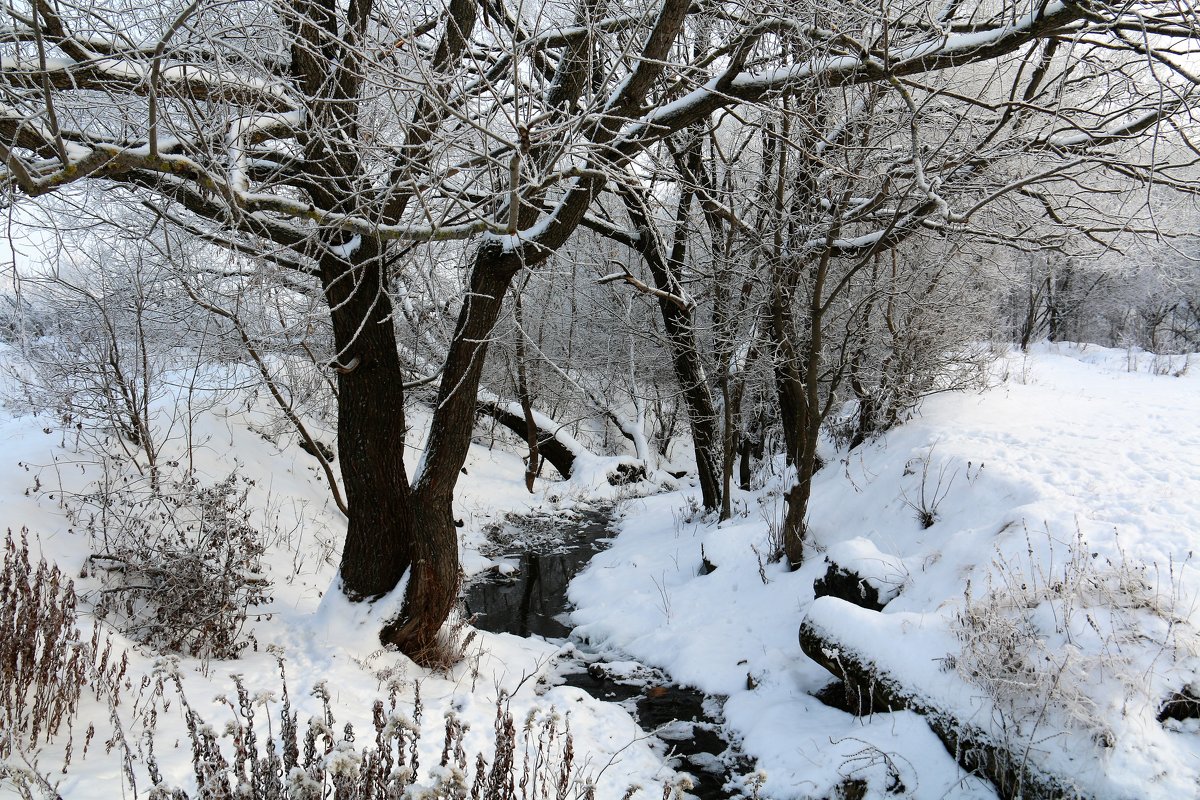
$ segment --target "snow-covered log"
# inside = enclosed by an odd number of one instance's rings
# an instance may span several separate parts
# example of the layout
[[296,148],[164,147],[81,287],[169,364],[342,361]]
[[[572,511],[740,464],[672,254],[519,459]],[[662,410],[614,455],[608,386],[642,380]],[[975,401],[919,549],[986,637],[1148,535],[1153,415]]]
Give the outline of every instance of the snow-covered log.
[[[1089,797],[1078,790],[1068,777],[1049,774],[1030,764],[1024,754],[1012,751],[980,728],[960,719],[924,695],[918,688],[905,686],[884,668],[846,645],[827,625],[813,621],[811,617],[800,626],[799,639],[802,651],[844,684],[846,695],[859,698],[859,709],[865,713],[909,710],[922,715],[933,731],[965,771],[987,777],[1004,800],[1075,800]],[[821,602],[851,605],[835,598],[826,598]]]
[[[551,419],[534,411],[533,419],[538,431],[538,453],[553,465],[564,479],[571,477],[576,457],[587,450]],[[527,437],[528,429],[526,420],[518,403],[503,401],[487,392],[481,392],[477,402],[477,412],[490,417],[523,439]]]
[[815,597],[832,596],[869,610],[880,611],[900,593],[906,582],[907,571],[902,559],[883,552],[870,540],[860,537],[836,543],[824,553],[828,567],[825,575],[814,582]]
[[884,606],[876,589],[862,576],[829,560],[825,575],[814,582],[815,597],[832,596],[866,609],[880,611]]

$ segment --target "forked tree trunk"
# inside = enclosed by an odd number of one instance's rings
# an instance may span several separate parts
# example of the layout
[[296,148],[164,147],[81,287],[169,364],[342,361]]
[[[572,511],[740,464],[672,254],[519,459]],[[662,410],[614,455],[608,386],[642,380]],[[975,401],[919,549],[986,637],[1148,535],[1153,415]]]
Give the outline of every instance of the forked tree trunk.
[[403,462],[406,429],[402,373],[378,246],[366,240],[347,260],[328,256],[322,261],[322,276],[337,349],[338,391],[338,443],[343,484],[349,509],[347,533],[340,569],[342,589],[351,600],[372,600],[390,592],[408,575],[402,615],[386,623],[380,637],[422,664],[435,660],[439,651],[438,632],[457,600],[460,578],[458,540],[452,512],[453,489],[470,444],[477,392],[489,334],[502,307],[503,296],[516,270],[497,247],[481,246],[447,359],[421,471],[409,479]]
[[408,580],[402,612],[398,617],[386,622],[379,635],[381,643],[394,645],[420,665],[437,664],[444,649],[439,637],[440,630],[457,601],[461,579],[460,557],[457,530],[454,524],[451,495],[427,495],[413,492],[404,524],[393,529],[393,533],[402,535],[409,544]]
[[407,539],[409,578],[402,615],[384,626],[380,639],[421,662],[438,653],[438,632],[457,601],[461,575],[458,540],[452,512],[453,491],[470,446],[479,385],[491,332],[502,308],[504,295],[521,264],[494,239],[479,246],[464,302],[447,355],[421,468],[413,478],[405,527],[392,530]]

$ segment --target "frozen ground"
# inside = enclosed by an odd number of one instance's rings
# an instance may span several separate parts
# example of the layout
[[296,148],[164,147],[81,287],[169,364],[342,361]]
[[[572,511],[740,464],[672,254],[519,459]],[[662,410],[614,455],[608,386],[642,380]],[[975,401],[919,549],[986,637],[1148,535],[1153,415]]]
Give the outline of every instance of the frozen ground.
[[[765,775],[765,798],[822,798],[846,778],[866,780],[870,797],[990,798],[996,795],[981,779],[963,775],[920,717],[906,711],[856,719],[813,698],[831,678],[798,650],[797,628],[807,616],[932,698],[1024,749],[1031,763],[1070,774],[1082,789],[1111,797],[1194,797],[1200,776],[1200,730],[1194,721],[1162,725],[1154,718],[1164,697],[1197,682],[1197,577],[1191,550],[1200,522],[1200,363],[1176,378],[1185,363],[1093,347],[1042,346],[1028,356],[1012,355],[997,365],[997,386],[985,393],[935,397],[904,427],[849,454],[833,451],[814,488],[808,564],[794,573],[768,561],[772,523],[781,516],[779,475],[737,498],[738,516],[719,526],[696,515],[691,490],[620,499],[621,535],[571,587],[578,635],[603,651],[665,668],[679,681],[725,697],[724,718]],[[239,673],[252,691],[280,691],[273,646],[285,655],[290,693],[304,718],[321,710],[308,688],[324,680],[338,721],[369,732],[371,704],[398,677],[404,709],[420,679],[423,765],[438,763],[445,711],[452,709],[471,727],[465,750],[488,752],[498,692],[510,692],[515,719],[568,711],[578,761],[596,778],[599,798],[620,798],[633,783],[650,799],[678,777],[644,741],[626,712],[569,688],[541,684],[559,648],[542,640],[478,633],[466,661],[446,675],[430,675],[376,645],[370,613],[328,596],[343,528],[312,459],[282,439],[272,444],[252,429],[265,425],[261,412],[231,395],[197,419],[197,469],[215,481],[236,470],[254,479],[255,525],[274,534],[267,561],[275,600],[251,626],[258,647],[232,662],[178,662],[189,701],[219,730],[230,713],[215,697],[231,693],[230,675]],[[4,416],[0,424],[0,499],[12,528],[28,526],[39,550],[70,574],[78,574],[92,546],[61,505],[100,476],[96,464],[76,449],[71,430],[52,419]],[[468,573],[496,565],[478,552],[482,527],[507,511],[568,507],[595,490],[600,465],[572,484],[548,483],[527,495],[518,456],[475,445],[457,494]],[[66,742],[60,737],[38,757],[65,799],[130,797],[118,761],[101,746],[109,710],[89,701],[81,717],[102,729],[85,758],[77,750],[66,774],[58,772]],[[826,555],[865,576],[892,601],[880,615],[827,598],[813,603],[813,581],[824,573]],[[188,786],[192,766],[177,707],[160,715],[157,754],[168,781]],[[133,689],[155,669],[156,656],[122,640],[132,654]],[[917,522],[922,486],[937,519],[927,530]],[[136,735],[138,703],[121,710]],[[718,570],[700,576],[701,548]],[[1022,659],[1000,658],[1017,641]]]
[[[1195,722],[1159,724],[1155,718],[1160,702],[1198,679],[1196,533],[1200,527],[1200,365],[1173,361],[1101,348],[1042,345],[1027,357],[1012,354],[997,365],[997,385],[982,395],[956,394],[930,398],[913,421],[852,453],[830,452],[831,462],[814,480],[809,562],[796,573],[758,559],[770,552],[769,521],[780,517],[779,481],[737,498],[742,515],[718,526],[695,518],[679,493],[630,502],[618,540],[572,586],[577,635],[671,671],[677,680],[726,697],[725,717],[767,776],[765,795],[778,798],[826,796],[845,777],[869,781],[872,797],[993,797],[991,788],[964,776],[920,719],[907,712],[856,719],[811,697],[831,676],[800,653],[796,631],[806,615],[915,689],[1014,746],[1035,765],[1068,776],[1082,790],[1101,797],[1164,798],[1195,796],[1200,780],[1200,743]],[[828,597],[813,603],[813,581],[824,574],[826,553],[894,598],[879,615]],[[936,507],[936,522],[926,530],[916,520],[923,487],[926,507]],[[701,576],[701,547],[717,571]],[[964,637],[976,643],[975,653],[961,654]]]
[[[232,675],[240,675],[252,697],[271,698],[256,714],[261,738],[268,732],[267,716],[277,713],[282,694],[276,655],[284,657],[289,693],[301,724],[323,713],[320,699],[309,692],[318,683],[327,687],[339,737],[345,723],[353,724],[360,745],[373,739],[372,704],[387,697],[389,683],[400,685],[398,709],[411,718],[417,681],[423,709],[420,744],[423,784],[430,785],[428,770],[441,760],[446,713],[452,711],[470,728],[463,747],[472,763],[479,752],[490,761],[497,697],[505,695],[521,736],[555,714],[570,723],[579,777],[594,780],[597,798],[620,799],[631,784],[642,784],[652,796],[661,796],[661,785],[679,780],[645,741],[628,712],[569,687],[549,687],[544,680],[561,648],[546,641],[478,631],[472,635],[466,660],[446,674],[431,673],[379,645],[377,630],[389,607],[387,597],[370,609],[346,603],[331,587],[345,525],[324,485],[318,462],[280,435],[261,405],[239,390],[204,399],[192,433],[196,473],[206,482],[220,481],[233,472],[251,481],[247,506],[256,510],[251,520],[271,541],[263,565],[272,582],[273,601],[247,623],[255,644],[234,661],[178,660],[177,666],[117,634],[113,639],[130,654],[129,683],[119,710],[129,741],[145,755],[142,735],[154,686],[139,686],[143,678],[178,671],[190,705],[220,734],[234,717],[224,699],[235,696]],[[12,531],[28,527],[31,548],[71,576],[79,576],[96,544],[84,530],[91,507],[78,497],[92,491],[105,472],[76,438],[76,427],[50,415],[21,415],[9,407],[0,418],[0,502]],[[543,504],[543,497],[525,492],[521,458],[501,450],[473,445],[455,501],[455,515],[464,522],[464,568],[473,573],[498,564],[478,554],[486,523]],[[60,772],[69,738],[61,735],[37,755],[37,767],[51,778],[64,800],[102,800],[136,796],[122,778],[120,751],[102,746],[112,733],[108,709],[85,693],[69,768]],[[190,748],[178,700],[158,715],[155,753],[167,785],[195,789]],[[157,406],[158,422],[175,426],[163,460],[182,456],[185,426],[170,391]],[[596,495],[586,481],[596,480],[603,464],[597,462],[573,484],[554,484],[555,508],[569,509],[580,497]],[[86,608],[101,584],[94,578],[76,580]],[[143,759],[133,762],[139,797],[151,786]],[[82,755],[82,732],[92,722],[98,731],[86,755]],[[310,420],[316,438],[332,442],[333,432]],[[0,781],[0,797],[14,796],[16,790]],[[232,741],[225,735],[226,758],[232,761]],[[84,518],[69,515],[69,508],[84,508]],[[417,447],[410,448],[409,469],[415,466]],[[410,424],[423,425],[422,414],[413,413]],[[85,636],[92,625],[85,612]]]

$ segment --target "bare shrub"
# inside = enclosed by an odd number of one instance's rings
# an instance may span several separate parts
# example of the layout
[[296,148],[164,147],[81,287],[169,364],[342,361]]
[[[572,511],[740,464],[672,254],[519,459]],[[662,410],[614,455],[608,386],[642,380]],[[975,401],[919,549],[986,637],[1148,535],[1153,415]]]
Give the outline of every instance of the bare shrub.
[[921,477],[919,492],[914,500],[901,487],[901,498],[904,504],[912,510],[924,530],[932,527],[939,518],[939,506],[946,498],[958,474],[957,468],[947,479],[948,463],[944,463],[939,467],[936,483],[931,486],[930,470],[934,446],[930,446],[929,452],[906,463],[904,475],[915,474],[914,466],[919,465]]
[[[152,251],[152,242],[141,237],[102,239],[87,235],[22,281],[29,298],[24,310],[37,324],[23,326],[18,355],[4,367],[13,380],[6,400],[17,409],[49,414],[74,430],[76,441],[94,452],[118,454],[153,482],[164,458],[163,449],[173,437],[189,436],[196,411],[217,398],[214,391],[195,392],[202,375],[212,371],[213,337],[190,304],[184,303],[169,265]],[[190,387],[187,403],[170,403],[172,385]],[[192,354],[179,347],[184,341],[197,344]]]
[[703,522],[708,512],[702,505],[700,499],[693,495],[685,495],[681,507],[672,511],[676,532],[681,531],[685,525],[699,524]]
[[769,492],[764,498],[760,499],[760,513],[766,524],[767,532],[766,545],[767,559],[769,563],[776,563],[782,560],[785,554],[784,549],[783,515],[777,498]]
[[1109,558],[1090,552],[1081,534],[1076,536],[1060,569],[1040,567],[1029,544],[1029,567],[1005,560],[997,563],[999,577],[976,596],[968,585],[964,606],[955,623],[962,651],[947,663],[968,681],[982,688],[995,704],[997,719],[1013,744],[1032,743],[1038,730],[1050,725],[1087,731],[1100,746],[1111,747],[1116,741],[1105,721],[1108,710],[1102,706],[1100,683],[1115,681],[1123,703],[1142,698],[1151,708],[1155,705],[1142,657],[1164,666],[1181,660],[1194,652],[1188,642],[1196,636],[1176,610],[1175,591],[1163,591],[1149,565],[1125,557]]
[[249,521],[248,493],[253,481],[235,472],[216,484],[204,485],[193,474],[152,486],[145,482],[116,479],[99,485],[94,492],[74,498],[73,517],[92,534],[97,550],[88,561],[104,579],[95,608],[99,617],[112,619],[127,634],[158,649],[203,658],[233,659],[251,642],[243,629],[252,609],[270,601],[270,584],[262,571],[263,537]]
[[[361,748],[354,743],[363,738],[350,723],[339,726],[334,716],[327,687],[319,683],[312,691],[322,704],[322,711],[302,725],[290,699],[283,659],[278,659],[282,689],[277,702],[273,693],[252,694],[235,675],[233,695],[224,699],[232,717],[223,737],[201,717],[184,694],[181,674],[165,660],[156,674],[154,695],[164,708],[177,697],[186,722],[196,788],[192,793],[167,785],[152,750],[156,734],[152,724],[145,740],[149,743],[146,761],[154,787],[153,797],[177,800],[222,800],[247,796],[259,800],[391,800],[402,797],[448,800],[587,800],[593,796],[593,786],[578,774],[572,736],[564,718],[553,709],[547,713],[530,712],[519,732],[505,694],[497,699],[491,759],[478,752],[472,761],[463,745],[469,727],[452,711],[446,713],[441,758],[422,773],[419,752],[423,708],[417,683],[411,714],[398,708],[398,684],[390,684],[388,698],[374,701],[371,716],[374,733]],[[274,715],[265,739],[254,719],[261,713]]]
[[[111,639],[102,640],[100,626],[95,626],[90,640],[82,639],[77,625],[77,599],[72,582],[42,558],[34,568],[29,555],[27,530],[23,528],[17,540],[9,530],[5,539],[3,564],[0,570],[0,754],[0,758],[8,758],[15,752],[33,751],[57,735],[65,722],[69,726],[76,713],[83,688],[90,684],[98,698],[106,691],[113,704],[119,702],[119,690],[129,661],[123,652],[119,660],[114,657]],[[72,749],[68,744],[67,760]]]

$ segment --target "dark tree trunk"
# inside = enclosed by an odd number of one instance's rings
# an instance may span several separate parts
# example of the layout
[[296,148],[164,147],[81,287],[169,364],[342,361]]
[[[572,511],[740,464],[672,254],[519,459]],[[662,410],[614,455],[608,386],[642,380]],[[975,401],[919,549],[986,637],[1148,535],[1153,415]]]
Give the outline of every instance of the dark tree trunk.
[[1019,329],[1019,346],[1023,352],[1027,352],[1040,324],[1040,312],[1041,296],[1040,287],[1035,291],[1033,284],[1033,277],[1031,268],[1030,285],[1027,295],[1027,303],[1024,318]]
[[516,387],[525,423],[525,437],[529,452],[525,475],[527,491],[533,494],[536,477],[540,469],[539,446],[539,432],[534,416],[526,366],[525,338],[524,323],[522,316],[521,290],[516,290],[514,294],[513,312],[517,326],[515,356]]
[[[855,428],[848,445],[850,450],[855,449],[880,430],[878,401],[875,394],[870,391],[862,380],[864,355],[861,348],[856,354],[851,364],[849,372],[849,381],[851,389],[858,403],[858,408],[855,417]],[[886,372],[886,359],[885,366],[881,368],[880,373]]]
[[743,491],[750,491],[752,478],[752,456],[753,444],[748,436],[743,436],[740,449],[739,474],[739,488]]
[[804,383],[799,370],[799,356],[796,350],[793,331],[795,327],[791,310],[791,291],[777,285],[769,309],[768,329],[773,339],[772,344],[775,350],[775,359],[773,370],[785,450],[787,466],[795,465],[800,460],[803,447],[803,432],[806,428],[807,408]]
[[719,437],[716,427],[716,417],[711,394],[705,378],[698,351],[681,348],[676,352],[673,346],[672,360],[677,377],[681,382],[691,430],[703,505],[707,509],[715,509],[720,506],[721,498],[717,452]]
[[1055,342],[1065,340],[1067,333],[1066,328],[1069,315],[1067,304],[1073,276],[1072,264],[1068,262],[1048,278],[1048,337],[1050,341]]
[[[785,493],[786,511],[782,527],[784,554],[793,570],[803,563],[807,508],[811,493],[812,478],[821,465],[817,452],[821,425],[829,409],[829,402],[822,403],[821,388],[823,361],[824,316],[826,311],[825,282],[829,272],[830,254],[828,250],[809,269],[811,283],[807,287],[805,336],[799,348],[794,343],[797,331],[792,314],[791,302],[797,287],[800,264],[790,259],[778,259],[775,281],[777,288],[772,310],[771,330],[777,352],[776,373],[784,435],[789,457],[797,472],[797,482]],[[826,388],[830,398],[836,386]]]
[[[823,363],[824,284],[828,273],[829,257],[826,253],[815,267],[808,309],[808,336],[799,363],[795,365],[795,373],[803,367],[803,375],[796,387],[803,395],[803,426],[793,433],[798,449],[795,465],[797,470],[797,482],[785,495],[787,507],[783,528],[785,555],[793,569],[803,564],[807,507],[811,494],[811,479],[822,466],[817,451],[821,426],[829,407],[827,403],[823,405],[820,390],[821,371]],[[788,421],[785,417],[784,423],[786,436]],[[835,387],[830,386],[828,390],[831,395]]]
[[402,613],[398,618],[387,621],[380,633],[381,642],[394,645],[419,664],[427,665],[439,662],[443,648],[439,640],[439,631],[457,602],[461,578],[459,543],[452,510],[452,494],[430,497],[414,492],[411,497],[403,528],[397,531],[406,539],[410,553],[408,579]]
[[[742,428],[742,402],[746,386],[744,373],[734,374],[731,356],[727,353],[722,363],[729,363],[730,367],[722,370],[720,385],[723,398],[724,422],[722,442],[722,502],[720,518],[726,520],[732,518],[732,489],[733,473],[739,452],[746,453],[746,435]],[[742,369],[747,369],[755,357],[757,348],[752,348]],[[749,468],[748,463],[743,463],[743,469],[748,472]],[[750,482],[747,476],[745,483]]]
[[438,632],[456,603],[461,576],[457,531],[453,521],[452,502],[454,487],[470,446],[479,384],[490,335],[502,307],[504,295],[521,264],[494,239],[479,245],[468,288],[445,363],[420,473],[414,474],[404,529],[397,531],[407,543],[410,570],[402,615],[384,626],[380,639],[419,661],[438,652]]
[[[811,478],[816,469],[816,436],[819,432],[820,420],[813,402],[815,386],[809,383],[819,375],[819,350],[814,349],[811,338],[802,349],[795,346],[795,331],[790,304],[791,291],[777,289],[770,308],[772,345],[776,352],[774,371],[787,464],[797,470],[797,481],[785,494],[786,510],[782,526],[784,554],[791,566],[798,567],[802,562],[806,512],[811,490]],[[810,319],[809,334],[815,328]],[[777,267],[781,272],[793,267]]]
[[341,574],[343,589],[351,599],[375,598],[392,591],[412,562],[413,523],[409,487],[403,460],[405,432],[403,377],[390,316],[391,306],[383,285],[377,250],[371,242],[364,242],[352,264],[329,256],[321,263],[325,295],[331,312],[338,365],[338,447],[344,489],[349,510],[346,542],[342,553]]
[[[701,359],[692,310],[662,295],[657,298],[666,333],[675,374],[680,385],[687,410],[704,508],[714,510],[721,506],[721,493],[718,451],[720,441],[714,402]],[[671,295],[679,296],[681,284],[677,274],[685,254],[682,222],[677,218],[677,235],[671,254],[666,255],[648,219],[643,205],[631,191],[622,192],[628,213],[639,235],[636,245],[650,272],[656,288]],[[680,200],[679,218],[685,216],[690,194]]]

